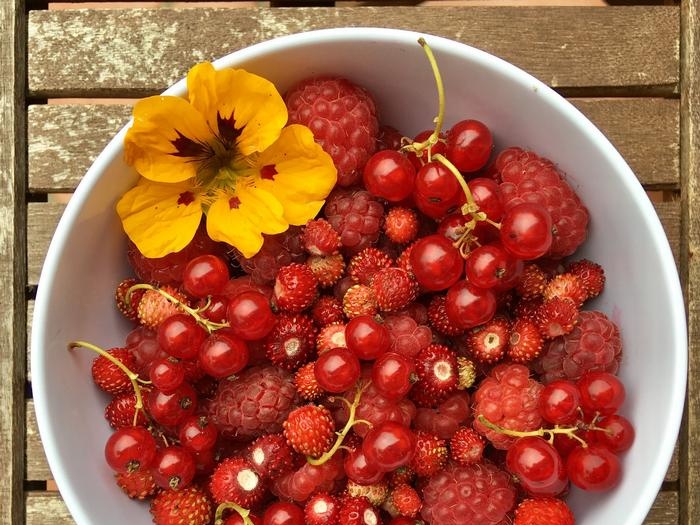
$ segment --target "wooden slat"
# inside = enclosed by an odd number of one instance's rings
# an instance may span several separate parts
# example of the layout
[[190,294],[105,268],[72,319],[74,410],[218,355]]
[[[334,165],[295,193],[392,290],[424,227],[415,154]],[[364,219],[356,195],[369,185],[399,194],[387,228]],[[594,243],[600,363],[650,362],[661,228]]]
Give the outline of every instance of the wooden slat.
[[54,479],[48,465],[40,438],[36,421],[36,417],[33,400],[28,400],[26,408],[26,467],[25,480],[43,480]]
[[25,265],[16,263],[25,259],[24,233],[26,229],[24,189],[26,184],[26,138],[25,88],[26,18],[23,0],[9,0],[0,2],[0,100],[0,283],[0,302],[3,306],[0,314],[0,424],[0,523],[24,523],[24,506],[22,488],[24,469],[24,455],[17,452],[24,449],[25,406],[24,402],[26,301],[24,296],[26,273]]
[[677,525],[679,518],[679,500],[677,492],[660,492],[657,497],[643,525]]
[[689,363],[686,413],[681,452],[681,525],[697,525],[700,514],[700,259],[698,255],[700,251],[700,53],[700,0],[683,0],[681,7],[682,26],[681,73],[683,82],[681,92],[681,117],[680,126],[683,214],[682,218],[683,244],[682,274],[685,278],[689,336]]
[[29,17],[29,93],[38,97],[93,96],[138,96],[158,92],[183,76],[194,63],[219,57],[251,44],[287,34],[332,27],[381,25],[387,27],[410,29],[446,37],[477,46],[516,64],[552,86],[564,89],[597,87],[614,89],[634,87],[672,93],[677,91],[679,9],[673,6],[615,8],[575,7],[503,7],[496,9],[485,7],[387,7],[268,9],[158,9],[157,14],[151,10],[97,10],[31,11]]
[[[72,192],[95,158],[121,126],[127,122],[131,112],[130,105],[31,105],[29,109],[29,188],[31,192]],[[678,100],[655,98],[625,98],[595,99],[575,98],[570,100],[602,130],[630,164],[642,183],[649,187],[677,188],[679,180],[678,151]]]

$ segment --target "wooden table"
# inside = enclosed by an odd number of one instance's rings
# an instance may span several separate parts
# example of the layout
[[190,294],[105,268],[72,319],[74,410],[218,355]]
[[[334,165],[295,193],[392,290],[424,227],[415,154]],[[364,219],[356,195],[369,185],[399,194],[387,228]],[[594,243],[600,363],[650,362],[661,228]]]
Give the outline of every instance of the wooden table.
[[129,99],[157,93],[184,75],[192,63],[215,58],[252,43],[281,35],[318,28],[377,25],[411,29],[444,36],[482,48],[519,65],[562,93],[594,121],[621,151],[651,196],[671,242],[689,302],[690,372],[686,417],[677,452],[646,524],[688,525],[700,523],[700,303],[700,259],[692,257],[700,242],[700,0],[638,2],[644,6],[596,7],[600,0],[551,1],[535,0],[536,7],[494,0],[490,7],[471,0],[436,2],[421,6],[360,6],[361,2],[320,2],[327,7],[282,9],[283,2],[250,2],[236,6],[192,4],[186,9],[158,8],[109,10],[93,3],[85,9],[53,10],[43,1],[1,0],[0,7],[0,257],[0,321],[0,523],[50,525],[73,523],[53,483],[37,433],[27,361],[28,334],[39,273],[47,245],[64,206],[62,195],[71,193],[94,158],[130,115]]

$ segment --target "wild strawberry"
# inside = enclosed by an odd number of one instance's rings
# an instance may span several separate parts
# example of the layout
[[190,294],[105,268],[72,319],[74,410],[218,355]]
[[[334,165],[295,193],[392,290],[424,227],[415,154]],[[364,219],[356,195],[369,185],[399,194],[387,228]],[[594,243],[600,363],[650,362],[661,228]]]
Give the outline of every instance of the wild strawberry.
[[526,499],[519,504],[515,511],[515,517],[513,525],[574,525],[575,521],[574,515],[566,503],[560,499],[547,497],[547,498]]
[[354,281],[364,285],[368,285],[377,271],[384,268],[389,268],[392,263],[391,258],[383,251],[377,248],[371,247],[363,250],[351,258],[348,267],[348,274]]
[[[138,304],[138,314],[139,322],[146,327],[155,329],[167,318],[180,312],[179,306],[171,302],[163,295],[156,290],[146,290]],[[163,291],[182,303],[186,303],[186,298],[172,286],[166,285],[159,289]]]
[[[105,409],[105,418],[109,423],[112,428],[117,429],[132,426],[134,423],[134,418],[136,407],[136,396],[133,391],[129,390],[117,395],[112,399]],[[140,409],[136,422],[136,426],[145,426],[147,422],[144,412]]]
[[208,525],[213,517],[211,501],[203,489],[195,486],[191,486],[179,491],[162,491],[151,501],[150,512],[152,514],[155,525]]
[[115,476],[118,486],[127,494],[129,498],[134,499],[143,500],[152,496],[156,493],[158,488],[153,477],[150,470],[146,469],[140,469],[132,472],[122,473],[116,473]]
[[416,439],[415,454],[409,465],[412,470],[419,476],[428,478],[444,468],[448,459],[448,451],[445,440],[439,438],[433,434],[419,430],[415,432]]
[[567,266],[567,272],[576,276],[580,279],[589,299],[598,296],[603,290],[605,282],[605,275],[602,266],[583,258],[582,260],[571,263]]
[[370,285],[374,293],[379,309],[386,312],[394,312],[402,309],[406,307],[415,300],[418,292],[418,285],[414,279],[404,270],[400,268],[392,267],[379,270],[373,275]]
[[537,315],[539,309],[543,302],[542,297],[534,299],[522,299],[515,304],[514,313],[515,318],[519,319],[528,320],[536,323]]
[[379,511],[369,501],[366,497],[357,497],[347,496],[342,499],[340,514],[339,525],[377,525],[383,523]]
[[211,476],[209,483],[209,489],[215,503],[220,504],[224,502],[233,502],[248,509],[258,504],[265,495],[265,486],[261,477],[247,460],[238,455],[222,460],[217,466]]
[[456,336],[461,334],[465,331],[451,322],[447,316],[445,305],[445,295],[435,295],[431,300],[428,309],[428,319],[431,327],[441,334],[448,336]]
[[414,488],[406,484],[402,484],[393,489],[390,495],[390,503],[399,515],[411,518],[415,518],[418,514],[422,506],[422,500]]
[[465,466],[480,462],[482,460],[485,444],[484,438],[471,428],[467,427],[460,427],[450,441],[450,455],[453,461],[460,465]]
[[535,322],[541,335],[546,339],[550,339],[567,334],[572,331],[577,322],[579,312],[575,303],[572,300],[555,297],[551,299],[544,301],[537,311]]
[[134,322],[138,322],[138,306],[141,299],[145,292],[145,290],[141,289],[134,290],[129,297],[129,302],[127,305],[126,294],[132,286],[138,283],[137,279],[127,278],[120,282],[115,291],[115,299],[118,310],[128,319]]
[[311,497],[306,504],[304,508],[305,525],[337,525],[340,514],[340,502],[335,496],[327,493],[320,493]]
[[344,318],[343,313],[342,301],[332,296],[320,296],[312,307],[311,314],[317,325],[321,327],[336,322],[342,322]]
[[471,356],[480,363],[485,364],[492,364],[501,360],[505,354],[510,334],[510,324],[508,320],[502,317],[495,317],[486,324],[476,327],[469,331],[467,335],[467,340]]
[[412,398],[421,406],[436,406],[446,399],[449,395],[457,389],[459,382],[456,355],[444,345],[436,344],[431,344],[426,348],[419,352],[416,358],[417,365],[416,372],[418,379],[411,390]]
[[474,362],[468,358],[461,356],[457,357],[458,377],[459,381],[458,384],[458,389],[465,390],[472,387],[476,378],[476,368]]
[[306,264],[310,268],[320,287],[325,288],[333,286],[343,275],[345,268],[344,257],[340,254],[325,256],[311,256],[307,259]]
[[303,314],[280,314],[276,324],[264,340],[266,354],[269,360],[276,365],[290,371],[296,370],[299,366],[308,362],[314,353],[316,340],[316,329],[311,318]]
[[532,263],[525,265],[520,280],[515,289],[518,294],[524,299],[534,299],[542,296],[549,279],[547,275],[537,264]]
[[331,255],[338,252],[341,246],[340,236],[333,228],[329,222],[322,218],[309,221],[303,229],[302,240],[304,248],[310,255],[321,256]]
[[364,497],[368,499],[371,504],[377,507],[381,506],[386,500],[389,493],[389,488],[387,483],[383,481],[367,485],[362,485],[349,480],[348,481],[346,487],[347,495],[354,497]]
[[349,319],[363,315],[373,315],[377,313],[377,301],[371,288],[365,285],[357,284],[349,288],[343,297],[343,312]]
[[295,386],[300,396],[307,401],[313,401],[321,397],[324,391],[317,382],[314,370],[314,362],[310,362],[299,368],[295,374],[294,381]]
[[284,435],[295,451],[306,456],[315,457],[320,457],[331,448],[335,440],[335,426],[333,418],[329,410],[325,407],[313,405],[306,405],[292,411],[283,424]]
[[401,253],[396,261],[396,266],[403,269],[411,275],[413,275],[413,269],[410,260],[410,255],[412,250],[416,243],[414,242],[406,247]]
[[[100,355],[93,361],[91,370],[93,379],[96,385],[102,390],[113,395],[117,395],[131,390],[132,386],[129,378],[123,370],[104,356]],[[130,370],[134,370],[136,363],[136,359],[131,350],[127,348],[113,348],[106,351]]]
[[316,340],[316,344],[319,355],[325,351],[335,348],[346,347],[345,331],[346,325],[343,323],[334,323],[325,326],[320,330]]
[[294,452],[281,432],[280,434],[270,434],[257,438],[246,450],[245,457],[248,461],[253,469],[265,480],[273,479],[286,472],[290,471],[294,466],[295,457]]
[[318,283],[311,269],[306,265],[298,263],[292,263],[279,269],[275,281],[273,295],[276,306],[283,310],[290,312],[299,312],[307,308],[312,305],[316,297]]
[[543,340],[538,329],[536,324],[526,319],[516,319],[511,328],[511,332],[508,341],[507,356],[511,361],[519,363],[528,363],[540,355],[543,345]]
[[389,473],[389,483],[390,487],[396,487],[402,484],[412,484],[417,474],[409,467],[405,466],[397,469]]
[[564,299],[570,299],[577,307],[581,306],[588,296],[587,291],[578,277],[569,273],[563,273],[552,278],[545,288],[543,295],[544,299],[547,300],[557,297]]
[[388,238],[392,241],[399,244],[405,244],[413,241],[416,237],[418,230],[418,219],[416,213],[411,209],[400,207],[394,207],[386,214],[384,226],[384,230]]

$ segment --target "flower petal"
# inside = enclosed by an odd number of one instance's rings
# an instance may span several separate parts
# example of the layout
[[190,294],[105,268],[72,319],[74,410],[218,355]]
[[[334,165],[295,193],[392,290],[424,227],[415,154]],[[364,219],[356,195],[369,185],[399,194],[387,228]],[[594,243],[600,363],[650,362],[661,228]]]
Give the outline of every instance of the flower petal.
[[226,242],[238,249],[246,257],[251,257],[259,251],[263,242],[262,233],[269,234],[276,234],[284,231],[288,228],[288,224],[283,218],[283,209],[279,201],[271,194],[258,188],[248,186],[244,183],[239,183],[236,188],[235,193],[225,195],[215,201],[210,207],[207,213],[207,232],[213,240]]
[[187,80],[190,103],[205,116],[210,128],[228,148],[235,143],[239,152],[245,156],[264,150],[278,138],[280,131],[287,121],[288,116],[286,106],[275,86],[270,81],[241,69],[225,69],[217,71],[210,63],[202,63],[193,67],[188,74]]
[[303,225],[317,214],[337,180],[337,171],[330,156],[314,140],[312,132],[306,127],[301,125],[290,125],[283,129],[279,139],[256,159],[256,168],[261,177],[256,185],[274,195],[284,207],[284,218],[292,225]]
[[160,257],[181,250],[192,240],[201,220],[202,210],[200,198],[191,189],[188,183],[166,184],[154,183],[142,178],[136,186],[123,195],[117,204],[117,212],[121,219],[125,231],[143,255],[150,258]]
[[133,165],[141,175],[155,182],[181,182],[196,176],[199,161],[214,154],[209,144],[214,138],[203,116],[194,109],[186,100],[171,96],[155,96],[143,99],[136,104],[133,111],[134,122],[127,132],[124,143],[125,147],[125,159],[128,165]]

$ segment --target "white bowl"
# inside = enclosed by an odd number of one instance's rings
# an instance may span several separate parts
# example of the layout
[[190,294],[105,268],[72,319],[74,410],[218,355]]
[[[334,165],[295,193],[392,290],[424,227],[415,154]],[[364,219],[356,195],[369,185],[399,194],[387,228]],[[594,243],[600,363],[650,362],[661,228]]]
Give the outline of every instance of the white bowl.
[[[447,100],[447,126],[466,117],[480,119],[492,129],[499,146],[517,145],[532,149],[558,163],[592,214],[589,239],[579,253],[603,265],[607,275],[606,292],[590,307],[604,310],[620,325],[624,343],[624,358],[620,373],[629,394],[622,411],[633,422],[638,436],[632,449],[623,456],[623,483],[608,494],[592,494],[574,490],[569,499],[580,525],[640,525],[657,495],[674,448],[684,403],[687,350],[684,306],[676,268],[664,231],[648,198],[627,164],[599,130],[569,103],[539,81],[506,62],[460,43],[426,35],[443,73]],[[50,467],[66,504],[79,525],[145,525],[151,522],[145,506],[130,502],[116,486],[102,455],[110,430],[103,417],[106,398],[98,394],[89,376],[93,355],[85,351],[67,352],[66,343],[78,338],[107,347],[122,345],[128,327],[113,306],[113,287],[129,272],[125,255],[125,237],[114,209],[117,198],[134,184],[137,175],[122,162],[124,128],[96,159],[68,204],[47,255],[36,300],[32,338],[33,388],[37,419]],[[429,127],[438,107],[432,72],[417,41],[418,33],[381,29],[333,29],[283,37],[238,51],[216,62],[216,67],[241,67],[273,80],[282,92],[301,78],[320,73],[339,73],[367,87],[376,97],[383,121],[410,135]],[[185,95],[185,81],[180,81],[165,93]]]

